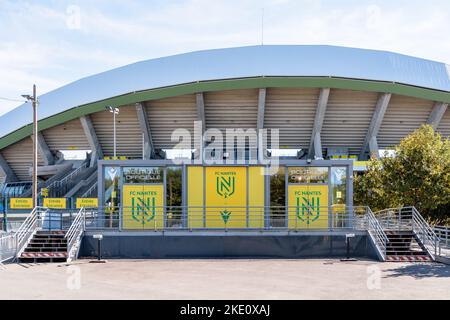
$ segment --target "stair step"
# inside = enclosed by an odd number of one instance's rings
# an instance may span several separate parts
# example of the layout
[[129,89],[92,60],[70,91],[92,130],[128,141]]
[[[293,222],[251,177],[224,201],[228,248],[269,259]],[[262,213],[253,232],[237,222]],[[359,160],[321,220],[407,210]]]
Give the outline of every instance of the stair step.
[[52,247],[37,247],[39,248],[34,247],[30,248],[31,247],[27,247],[24,251],[25,252],[67,252],[67,247],[62,247],[58,248]]
[[20,257],[21,258],[67,258],[67,252],[23,252]]
[[432,258],[426,255],[411,256],[407,255],[401,255],[399,256],[388,256],[386,257],[386,261],[391,262],[431,262],[432,260]]

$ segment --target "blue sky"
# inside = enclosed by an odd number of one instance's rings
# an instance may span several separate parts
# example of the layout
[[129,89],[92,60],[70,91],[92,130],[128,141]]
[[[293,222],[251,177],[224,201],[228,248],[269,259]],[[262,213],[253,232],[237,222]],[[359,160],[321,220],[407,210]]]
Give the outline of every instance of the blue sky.
[[[450,0],[415,1],[313,0],[242,0],[126,1],[112,0],[72,1],[56,0],[38,1],[0,0],[0,98],[21,99],[19,95],[29,92],[33,83],[38,84],[38,93],[42,94],[83,77],[137,61],[195,50],[261,44],[261,18],[264,7],[264,44],[330,44],[392,51],[450,63]],[[0,99],[0,115],[21,103]]]

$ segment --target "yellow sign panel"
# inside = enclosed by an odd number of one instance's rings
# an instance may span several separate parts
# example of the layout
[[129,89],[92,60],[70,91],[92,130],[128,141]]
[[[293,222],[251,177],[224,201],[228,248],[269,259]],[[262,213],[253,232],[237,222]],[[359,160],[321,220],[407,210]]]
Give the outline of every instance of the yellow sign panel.
[[288,185],[288,227],[291,229],[315,229],[328,228],[328,186],[324,185]]
[[265,224],[264,223],[264,219],[265,181],[265,167],[248,167],[249,172],[248,175],[249,179],[248,184],[248,198],[249,202],[248,204],[249,208],[248,212],[249,216],[248,221],[249,221],[248,226],[250,228],[263,228]]
[[48,197],[49,193],[49,192],[48,188],[42,188],[41,191],[41,195],[44,197]]
[[65,198],[44,198],[43,205],[45,207],[53,209],[65,209],[66,207],[67,199]]
[[10,208],[13,209],[29,209],[33,208],[33,203],[32,198],[11,198],[10,201]]
[[204,222],[203,207],[204,203],[203,172],[204,168],[199,166],[188,166],[187,176],[188,198],[188,224],[189,228],[200,228],[204,227]]
[[96,198],[77,198],[76,201],[76,208],[78,209],[83,207],[88,208],[97,208],[98,206],[98,199]]
[[164,207],[164,189],[163,185],[150,185],[128,184],[123,186],[123,229],[162,229],[164,226],[163,205]]
[[206,209],[205,216],[206,228],[247,228],[247,211],[246,207],[247,201],[247,167],[206,167]]

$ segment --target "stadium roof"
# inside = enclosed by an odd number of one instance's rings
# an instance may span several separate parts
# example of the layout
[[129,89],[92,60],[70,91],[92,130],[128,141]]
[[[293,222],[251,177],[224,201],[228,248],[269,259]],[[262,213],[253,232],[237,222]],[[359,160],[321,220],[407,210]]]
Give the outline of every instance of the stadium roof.
[[[99,111],[107,103],[121,103],[137,101],[151,95],[135,95],[141,92],[148,92],[157,89],[160,97],[193,92],[244,87],[283,86],[309,86],[338,87],[359,90],[384,91],[450,102],[450,66],[442,63],[389,52],[329,46],[277,45],[265,45],[201,51],[142,61],[84,78],[47,93],[39,97],[39,120],[51,118],[69,111],[70,115],[53,122],[43,123],[42,129],[80,115]],[[0,117],[0,145],[4,146],[10,143],[4,139],[12,133],[30,124],[32,120],[29,104],[24,104]],[[28,133],[23,131],[20,135],[15,135],[14,141]],[[119,98],[134,95],[136,99],[128,100]],[[165,89],[179,87],[170,92]],[[281,81],[290,78],[293,82]]]

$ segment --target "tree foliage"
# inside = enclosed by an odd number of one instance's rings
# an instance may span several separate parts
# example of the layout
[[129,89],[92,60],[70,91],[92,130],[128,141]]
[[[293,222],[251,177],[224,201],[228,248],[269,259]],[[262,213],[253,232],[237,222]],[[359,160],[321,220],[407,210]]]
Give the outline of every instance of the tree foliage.
[[409,206],[414,206],[428,219],[438,223],[444,223],[450,221],[450,162],[450,140],[444,138],[429,125],[425,125],[405,138],[401,142],[395,149],[395,156],[370,160],[367,172],[360,176],[355,176],[354,187],[355,203],[359,205],[368,205],[374,210],[379,210],[390,207]]

